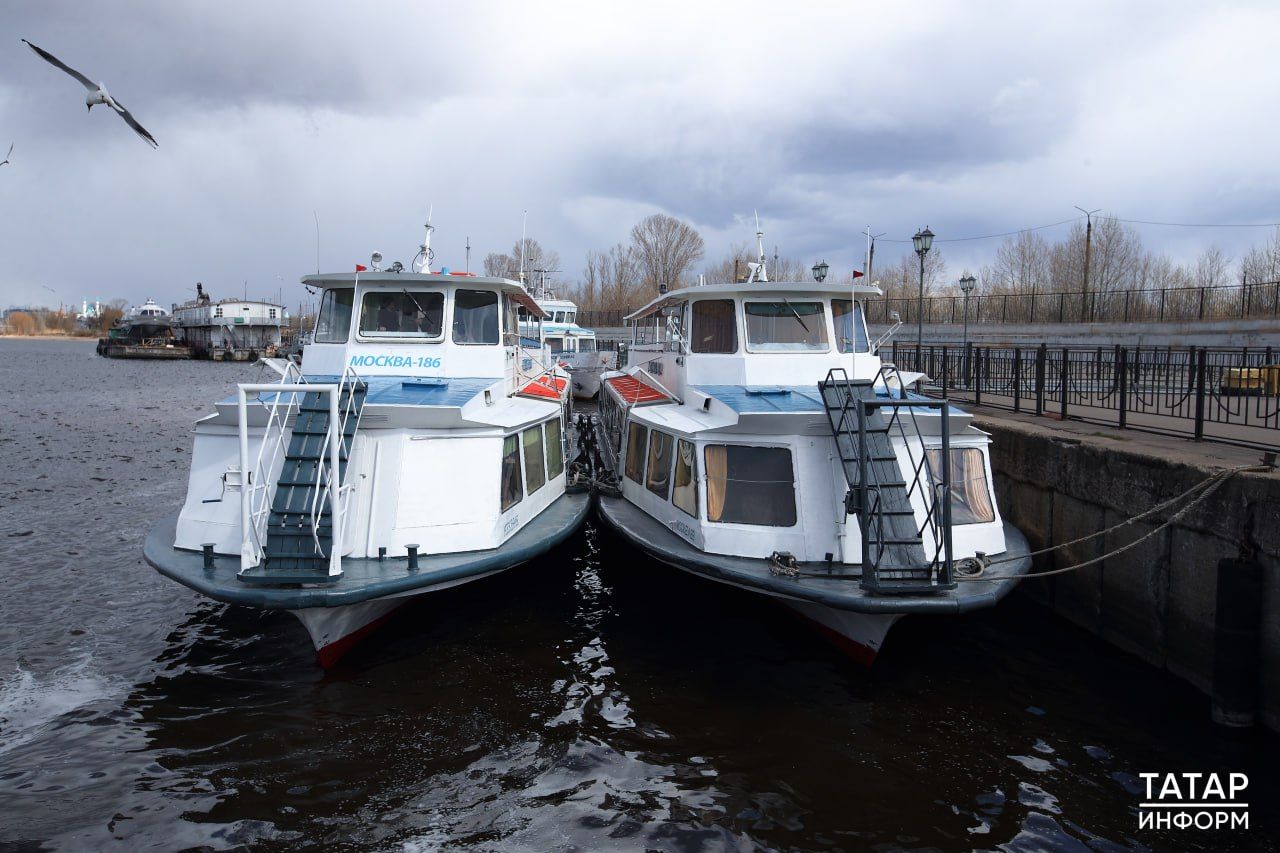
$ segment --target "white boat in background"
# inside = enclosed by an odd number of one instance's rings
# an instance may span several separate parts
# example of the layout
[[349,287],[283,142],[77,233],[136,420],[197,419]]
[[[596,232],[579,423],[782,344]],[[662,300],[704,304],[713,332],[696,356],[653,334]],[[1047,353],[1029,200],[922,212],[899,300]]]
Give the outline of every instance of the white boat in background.
[[522,328],[525,336],[536,339],[539,335],[559,364],[569,372],[573,397],[579,399],[593,399],[599,391],[601,374],[617,367],[617,353],[599,349],[595,331],[580,326],[577,322],[578,306],[571,300],[556,298],[548,282],[544,271],[539,271],[539,281],[531,294],[546,314],[540,325],[530,318],[525,320]]
[[617,486],[600,500],[600,515],[633,544],[662,562],[703,577],[775,598],[817,625],[863,663],[873,662],[893,622],[907,614],[954,614],[995,604],[1030,567],[1027,543],[1019,531],[1002,520],[993,496],[988,437],[956,406],[907,391],[918,378],[882,362],[864,324],[863,300],[883,294],[874,285],[768,281],[762,248],[747,282],[688,287],[661,295],[627,318],[635,330],[627,371],[605,373],[596,439],[606,480]]
[[260,355],[275,356],[282,344],[282,329],[288,324],[288,314],[283,305],[258,300],[227,298],[214,301],[200,282],[196,282],[196,298],[173,306],[172,314],[173,322],[183,343],[191,349],[194,357],[225,361],[256,361]]
[[197,423],[187,494],[179,513],[157,524],[145,544],[146,559],[163,574],[216,600],[252,607],[289,610],[306,626],[322,664],[329,666],[398,606],[413,598],[512,568],[552,548],[579,527],[590,505],[587,490],[569,487],[571,408],[568,375],[521,345],[517,310],[539,319],[543,311],[519,283],[505,279],[430,272],[429,232],[411,272],[398,263],[381,270],[377,253],[369,270],[304,277],[303,284],[322,293],[314,337],[297,364],[283,359],[266,361],[280,373],[278,382],[245,385]]

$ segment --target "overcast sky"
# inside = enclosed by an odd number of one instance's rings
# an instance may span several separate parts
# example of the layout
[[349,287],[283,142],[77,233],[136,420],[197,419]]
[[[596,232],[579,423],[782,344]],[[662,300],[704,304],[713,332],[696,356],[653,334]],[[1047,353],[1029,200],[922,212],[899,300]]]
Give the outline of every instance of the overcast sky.
[[[550,3],[120,2],[6,2],[0,54],[0,153],[14,141],[12,164],[0,168],[0,305],[107,299],[180,301],[200,279],[215,296],[283,291],[292,306],[302,294],[297,278],[316,268],[315,211],[323,269],[345,271],[377,249],[408,264],[433,204],[437,263],[461,270],[469,235],[473,270],[488,251],[506,251],[520,235],[521,211],[528,210],[529,234],[560,253],[566,279],[578,278],[586,251],[621,241],[637,218],[659,210],[693,222],[707,239],[709,260],[753,236],[752,211],[758,208],[770,250],[844,269],[861,264],[863,227],[904,239],[926,223],[943,239],[1066,220],[1076,204],[1132,219],[1195,222],[1280,222],[1280,99],[1280,5],[1259,3],[725,3]],[[1265,230],[1145,228],[1145,243],[1182,260],[1214,241],[1234,256],[1270,235]],[[160,142],[154,151],[106,108],[86,113],[81,86],[28,51],[24,36],[106,86]],[[941,244],[951,270],[980,266],[999,241]],[[887,261],[905,247],[881,244]]]

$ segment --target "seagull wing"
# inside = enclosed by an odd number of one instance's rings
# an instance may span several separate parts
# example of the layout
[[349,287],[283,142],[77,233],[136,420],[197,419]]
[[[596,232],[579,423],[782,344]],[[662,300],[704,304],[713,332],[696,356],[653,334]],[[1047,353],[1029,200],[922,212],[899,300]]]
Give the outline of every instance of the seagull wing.
[[148,131],[139,123],[123,105],[112,97],[108,102],[127,124],[153,148],[158,148],[158,144]]
[[99,87],[84,75],[68,66],[53,55],[24,39],[21,40],[36,53],[36,54],[52,65],[62,70],[79,81],[89,91],[97,91]]
[[12,142],[6,156],[6,158],[2,161],[0,161],[0,165],[8,164],[14,147]]

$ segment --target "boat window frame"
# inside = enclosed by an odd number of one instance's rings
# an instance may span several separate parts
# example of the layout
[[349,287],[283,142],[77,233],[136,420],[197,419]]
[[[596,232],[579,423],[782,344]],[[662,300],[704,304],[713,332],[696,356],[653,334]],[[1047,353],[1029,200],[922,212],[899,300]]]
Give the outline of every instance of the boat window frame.
[[[440,344],[446,341],[445,329],[451,325],[451,300],[446,289],[431,289],[415,290],[406,286],[397,290],[379,287],[368,287],[363,290],[359,313],[352,311],[356,319],[356,340],[360,342],[378,343],[391,342],[398,344]],[[360,329],[364,316],[364,301],[375,294],[380,299],[386,296],[403,296],[406,292],[413,294],[424,294],[441,297],[440,318],[440,330],[437,336],[427,337],[424,333],[379,331],[375,330],[369,331]],[[377,312],[380,307],[374,311],[374,325],[377,325]]]
[[[648,453],[648,438],[649,426],[630,419],[628,426],[626,453],[624,463],[624,477],[643,487]],[[643,436],[640,440],[638,447],[633,448],[634,440],[637,430],[643,431]],[[639,469],[633,477],[632,466],[637,457],[639,461]],[[633,454],[633,449],[639,451]]]
[[[738,301],[731,297],[722,297],[694,299],[689,302],[689,351],[694,354],[727,355],[737,354],[741,349],[741,339],[738,305]],[[698,340],[696,333],[697,316],[695,309],[697,305],[705,303],[727,303],[731,306],[731,321],[730,326],[733,332],[733,350],[722,350],[700,349],[697,344]]]
[[[502,320],[503,316],[500,292],[492,289],[455,287],[452,291],[452,299],[448,300],[450,304],[450,339],[453,344],[460,346],[498,346],[502,344]],[[457,325],[459,320],[458,307],[458,297],[463,293],[484,293],[496,297],[493,304],[497,326],[497,340],[491,341],[467,341],[459,340],[457,336]]]
[[[349,287],[330,287],[325,289],[321,298],[321,302],[313,332],[312,344],[346,344],[350,340],[352,324],[356,315],[355,286]],[[328,337],[320,337],[321,320],[326,317],[326,303],[332,302],[337,304],[337,293],[345,292],[350,294],[351,301],[347,306],[347,322],[341,332],[341,338],[335,337],[338,333],[335,328]],[[221,306],[215,306],[216,316],[221,317]],[[331,294],[335,295],[331,301]]]
[[[564,431],[559,415],[543,422],[544,433],[544,451],[546,455],[546,476],[548,481],[554,480],[565,472],[565,462]],[[551,474],[551,449],[553,445],[556,449],[556,455],[557,465],[555,473]],[[556,435],[554,444],[549,434],[554,424]]]
[[[671,486],[671,504],[676,508],[695,519],[699,518],[700,507],[699,503],[701,491],[699,487],[697,443],[691,439],[678,437],[676,443],[672,471],[670,480]],[[676,501],[676,491],[678,487],[677,478],[682,460],[681,451],[682,446],[689,446],[691,463],[688,468],[690,479],[689,485],[692,489],[692,511]]]
[[[504,514],[520,504],[524,497],[523,462],[522,458],[520,432],[516,431],[503,436],[503,448],[500,460],[500,480],[499,484],[500,502],[500,514]],[[507,482],[506,475],[509,458],[512,454],[507,448],[507,442],[511,440],[515,441],[514,465],[513,467],[518,487],[514,491],[514,499],[510,503],[506,503],[506,490]]]
[[[714,441],[702,444],[703,477],[707,480],[706,495],[706,522],[710,524],[791,529],[799,526],[799,513],[796,468],[796,456],[790,444],[747,443]],[[728,477],[727,464],[724,479],[726,486],[719,519],[712,520],[711,495],[711,473],[712,466],[707,459],[707,452],[714,447],[731,447],[761,450],[780,450],[786,452],[788,457],[791,477],[791,520],[789,524],[776,524],[756,521],[724,520],[724,501],[728,494],[727,484],[736,481]],[[748,481],[757,483],[769,481]]]
[[[521,454],[524,469],[525,485],[525,495],[532,495],[548,483],[545,449],[545,437],[542,424],[540,423],[519,431],[520,436]],[[526,438],[531,434],[535,436],[538,449],[536,454],[530,454],[530,446]],[[533,485],[534,479],[534,472],[530,466],[531,456],[535,456],[534,461],[540,466],[537,470],[539,477],[537,485]]]
[[[656,428],[651,428],[647,445],[646,469],[644,479],[644,485],[647,491],[657,496],[666,502],[670,502],[675,445],[675,435]],[[655,459],[655,449],[665,441],[669,458],[666,466],[665,492],[656,490],[653,478],[654,474],[661,462],[660,456]]]
[[[949,449],[949,455],[953,468],[953,477],[951,487],[951,516],[953,526],[964,526],[994,523],[998,518],[991,480],[988,474],[988,459],[983,447],[977,446],[958,446],[952,445]],[[964,492],[956,493],[957,482],[954,477],[956,460],[965,458],[968,453],[977,454],[977,469],[982,481],[982,497],[989,517],[981,517],[975,512],[971,496]],[[941,464],[941,446],[925,446],[925,453],[928,460],[928,475],[932,485],[941,485],[940,479],[934,476],[934,467]],[[970,476],[963,480],[970,484],[977,481],[978,477]],[[971,516],[971,520],[957,520],[958,516],[963,518],[965,513]]]
[[[828,329],[829,318],[827,309],[829,300],[820,296],[794,300],[787,298],[784,294],[773,298],[763,297],[742,299],[743,344],[747,353],[774,355],[814,355],[829,354],[832,349],[831,335]],[[769,348],[761,349],[756,347],[771,345],[757,343],[754,348],[751,339],[749,314],[747,306],[751,304],[783,304],[784,300],[794,307],[800,304],[817,305],[820,311],[821,323],[820,327],[825,346],[821,349],[815,348]]]
[[[869,330],[866,323],[862,301],[853,297],[835,296],[830,298],[831,308],[831,318],[833,337],[838,352],[843,355],[870,353],[871,343]],[[853,318],[851,322],[854,326],[854,332],[853,349],[845,350],[842,346],[837,321],[835,302],[851,303],[851,311]]]

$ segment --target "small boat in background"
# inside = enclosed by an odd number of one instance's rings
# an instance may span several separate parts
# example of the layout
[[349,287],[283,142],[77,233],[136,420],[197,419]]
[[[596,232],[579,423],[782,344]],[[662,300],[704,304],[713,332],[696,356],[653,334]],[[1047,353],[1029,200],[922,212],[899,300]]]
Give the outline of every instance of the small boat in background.
[[187,494],[179,513],[156,524],[145,544],[145,557],[159,572],[215,600],[259,608],[288,610],[307,627],[321,664],[330,666],[397,607],[413,598],[508,570],[545,552],[577,530],[590,505],[588,489],[571,484],[571,401],[568,374],[521,344],[517,310],[539,319],[544,313],[521,284],[506,279],[430,271],[430,227],[411,273],[399,263],[380,270],[381,255],[354,273],[306,276],[303,284],[320,292],[320,315],[299,364],[283,359],[265,360],[279,373],[278,382],[239,385],[237,396],[217,403],[214,412],[197,422]]
[[[585,400],[594,398],[599,391],[601,374],[617,367],[617,353],[599,349],[595,331],[580,326],[577,322],[578,307],[573,301],[555,297],[544,271],[539,271],[539,280],[533,291],[533,297],[546,314],[540,325],[542,339],[557,362],[569,372],[573,397]],[[523,322],[524,335],[537,338],[539,325],[526,317]]]
[[180,341],[175,334],[171,314],[149,298],[143,305],[129,308],[110,328],[106,337],[99,339],[96,350],[99,355],[110,358],[143,359],[189,359],[192,351]]
[[638,549],[667,564],[702,577],[771,597],[808,619],[860,661],[873,663],[891,626],[906,614],[953,614],[994,605],[1031,566],[1026,539],[1002,519],[993,497],[988,435],[971,424],[971,416],[946,402],[907,391],[921,376],[901,373],[877,355],[882,340],[870,342],[864,318],[864,299],[883,294],[873,285],[768,281],[762,244],[747,282],[696,286],[664,293],[627,318],[635,333],[626,372],[605,373],[597,426],[598,481],[617,484],[600,499],[600,516]]

